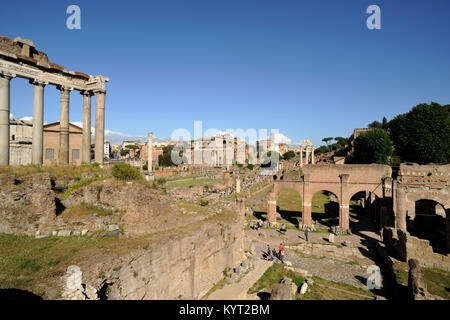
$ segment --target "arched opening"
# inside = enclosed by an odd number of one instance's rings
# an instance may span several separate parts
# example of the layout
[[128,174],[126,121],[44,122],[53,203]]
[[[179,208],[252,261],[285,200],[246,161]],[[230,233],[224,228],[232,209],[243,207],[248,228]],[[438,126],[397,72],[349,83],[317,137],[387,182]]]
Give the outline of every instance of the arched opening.
[[339,226],[339,200],[336,194],[326,190],[322,190],[315,193],[312,198],[311,205],[312,219],[325,227],[329,228],[335,226]]
[[282,223],[288,223],[293,225],[297,227],[300,219],[302,218],[302,200],[300,194],[294,189],[284,189],[279,192],[277,200],[277,211],[279,215],[280,221]]
[[350,199],[349,204],[349,226],[353,232],[365,230],[370,231],[378,231],[378,227],[380,223],[380,217],[379,217],[381,208],[380,199],[378,196],[373,193],[366,191],[360,191],[352,195]]
[[369,206],[369,201],[367,198],[367,193],[364,191],[360,191],[356,193],[350,198],[349,207],[349,217],[350,227],[352,228],[365,217],[367,217]]
[[415,202],[415,212],[408,212],[407,219],[407,230],[410,235],[418,238],[428,240],[435,253],[447,254],[447,236],[446,231],[447,225],[445,208],[441,204],[436,201],[427,199],[422,199]]

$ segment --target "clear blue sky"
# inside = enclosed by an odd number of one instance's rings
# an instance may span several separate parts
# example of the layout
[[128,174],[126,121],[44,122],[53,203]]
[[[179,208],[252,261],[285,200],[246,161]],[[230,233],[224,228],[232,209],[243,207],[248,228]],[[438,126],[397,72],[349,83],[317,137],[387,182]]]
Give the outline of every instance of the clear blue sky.
[[[354,127],[362,127],[385,116],[390,119],[420,103],[434,101],[443,104],[450,104],[450,1],[446,0],[329,0],[282,0],[222,0],[76,1],[8,1],[3,3],[0,13],[0,34],[13,38],[20,36],[33,40],[38,50],[46,52],[51,60],[71,70],[110,77],[106,99],[106,129],[136,136],[146,136],[149,130],[159,137],[168,137],[175,128],[185,128],[193,132],[193,120],[202,120],[204,128],[278,129],[295,143],[307,138],[319,146],[323,137],[350,136]],[[11,91],[11,111],[16,118],[32,115],[33,89],[25,80],[14,79]],[[45,122],[59,121],[59,93],[54,86],[47,86],[45,94]],[[381,7],[381,30],[368,30],[366,26],[366,9],[371,3]],[[81,30],[66,29],[66,9],[72,3],[81,7]],[[70,122],[82,121],[82,97],[76,92],[71,93]]]

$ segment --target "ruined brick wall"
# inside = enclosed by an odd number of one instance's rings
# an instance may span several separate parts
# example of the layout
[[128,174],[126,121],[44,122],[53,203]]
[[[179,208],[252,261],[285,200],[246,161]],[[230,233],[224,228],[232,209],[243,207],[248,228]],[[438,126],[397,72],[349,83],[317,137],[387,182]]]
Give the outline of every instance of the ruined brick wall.
[[434,253],[429,241],[412,236],[408,233],[398,229],[398,236],[401,248],[405,250],[404,258],[407,262],[410,259],[415,259],[419,260],[420,264],[424,266],[441,269],[448,271],[450,271],[450,256]]
[[186,199],[190,199],[196,196],[200,196],[204,194],[204,187],[201,185],[195,185],[197,186],[193,186],[190,188],[177,188],[172,191],[173,196],[178,199],[182,198]]

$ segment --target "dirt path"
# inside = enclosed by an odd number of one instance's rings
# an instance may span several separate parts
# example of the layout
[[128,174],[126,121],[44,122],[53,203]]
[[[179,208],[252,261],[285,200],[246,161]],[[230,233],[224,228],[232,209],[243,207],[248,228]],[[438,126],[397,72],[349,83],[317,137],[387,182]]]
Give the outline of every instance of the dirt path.
[[264,273],[273,263],[268,261],[262,260],[254,260],[254,268],[239,281],[239,282],[226,285],[222,288],[212,293],[206,300],[251,300],[255,299],[259,300],[259,298],[252,295],[247,295],[248,291],[253,285]]

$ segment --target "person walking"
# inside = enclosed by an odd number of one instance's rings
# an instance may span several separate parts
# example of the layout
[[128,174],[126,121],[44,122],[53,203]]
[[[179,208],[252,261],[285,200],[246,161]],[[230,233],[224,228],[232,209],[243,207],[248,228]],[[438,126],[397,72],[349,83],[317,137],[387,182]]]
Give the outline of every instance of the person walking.
[[305,230],[305,238],[308,243],[309,241],[309,230],[307,227]]
[[284,263],[284,246],[282,244],[281,242],[278,248],[279,249],[278,256],[279,260],[283,263]]
[[266,256],[267,260],[272,261],[270,260],[274,260],[273,259],[271,255],[272,251],[269,244],[267,246],[267,254]]
[[280,228],[280,234],[281,232],[284,236],[285,235],[287,230],[286,229],[286,225],[283,223]]
[[275,248],[273,248],[272,250],[272,254],[274,261],[276,257],[278,259],[277,253]]

